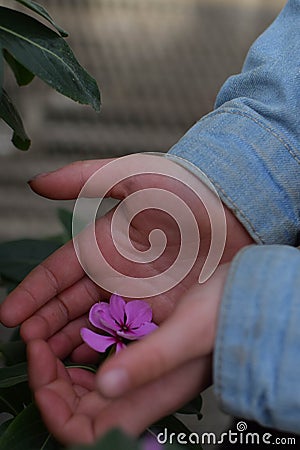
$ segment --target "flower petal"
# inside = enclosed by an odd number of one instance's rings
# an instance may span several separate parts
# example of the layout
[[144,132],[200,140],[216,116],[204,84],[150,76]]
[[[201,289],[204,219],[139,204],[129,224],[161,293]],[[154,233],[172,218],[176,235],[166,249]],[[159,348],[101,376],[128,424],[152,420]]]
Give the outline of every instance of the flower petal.
[[126,323],[127,327],[131,329],[140,327],[142,325],[146,322],[151,322],[152,318],[152,311],[150,306],[145,301],[139,300],[134,300],[127,303],[125,307],[125,311],[127,318]]
[[90,347],[95,350],[99,352],[105,352],[108,347],[116,343],[117,341],[116,337],[110,336],[104,336],[96,333],[86,328],[82,328],[80,331],[81,336],[84,342]]
[[117,342],[116,347],[116,353],[117,353],[127,347],[126,346],[123,342]]
[[116,294],[113,294],[110,298],[110,305],[109,303],[111,317],[121,326],[124,325],[125,307],[126,303],[124,299],[120,296]]
[[95,304],[90,308],[89,316],[89,320],[93,326],[97,327],[98,328],[102,327],[102,322],[100,322],[100,318],[103,311],[103,310],[107,310],[109,307],[109,305],[107,303],[103,302],[99,302]]
[[147,322],[137,329],[125,331],[119,331],[118,330],[117,335],[124,338],[128,340],[137,340],[154,331],[154,330],[159,327],[155,324],[151,322]]
[[97,303],[91,307],[89,315],[89,320],[93,326],[107,332],[111,334],[111,331],[116,331],[120,329],[120,328],[110,315],[110,305],[105,302]]
[[163,448],[161,444],[157,441],[157,439],[151,436],[147,437],[143,439],[142,444],[142,450],[163,450]]

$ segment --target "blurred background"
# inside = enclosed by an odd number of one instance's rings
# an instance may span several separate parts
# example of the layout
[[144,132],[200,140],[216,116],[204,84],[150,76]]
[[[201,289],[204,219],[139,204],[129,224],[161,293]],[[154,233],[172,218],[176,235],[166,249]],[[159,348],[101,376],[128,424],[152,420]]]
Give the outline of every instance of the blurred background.
[[[36,78],[30,86],[18,89],[10,73],[6,72],[6,87],[22,114],[26,128],[32,140],[32,148],[27,152],[21,152],[14,149],[10,142],[11,130],[0,122],[0,241],[28,237],[38,238],[58,233],[62,230],[55,212],[58,206],[72,209],[72,203],[45,200],[34,195],[25,183],[37,173],[49,171],[76,160],[119,156],[134,152],[153,151],[165,152],[198,120],[212,109],[218,91],[228,76],[240,71],[249,46],[262,31],[272,22],[286,1],[280,0],[40,0],[57,22],[70,33],[68,41],[80,62],[96,79],[100,87],[103,105],[101,113],[97,114],[89,108],[78,105],[53,91]],[[196,422],[192,426],[200,431],[221,431],[231,420],[219,412],[210,391],[204,395],[205,401],[204,419],[199,426]],[[23,9],[12,1],[4,0],[0,4]]]
[[[7,89],[21,111],[26,128],[32,140],[31,150],[23,153],[14,149],[10,142],[11,130],[1,122],[0,127],[0,208],[1,212],[0,231],[0,241],[26,236],[31,237],[43,236],[58,232],[60,228],[55,213],[58,203],[37,198],[26,185],[26,181],[38,173],[51,170],[78,159],[98,158],[123,155],[134,152],[153,151],[166,151],[200,118],[212,109],[217,92],[227,77],[240,71],[243,61],[251,43],[271,22],[284,4],[284,0],[40,0],[59,24],[69,31],[68,41],[82,65],[95,77],[101,89],[103,106],[100,115],[87,107],[80,106],[58,94],[36,78],[28,87],[18,89],[8,70],[5,78]],[[24,11],[19,4],[11,0],[0,1],[0,5],[12,6]]]

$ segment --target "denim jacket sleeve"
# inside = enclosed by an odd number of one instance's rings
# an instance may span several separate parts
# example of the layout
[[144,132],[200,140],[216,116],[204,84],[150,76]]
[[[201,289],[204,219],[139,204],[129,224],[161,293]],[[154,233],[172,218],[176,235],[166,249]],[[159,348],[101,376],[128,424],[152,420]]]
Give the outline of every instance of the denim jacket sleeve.
[[300,253],[298,249],[286,246],[257,246],[253,245],[239,252],[231,265],[225,287],[221,308],[214,357],[214,368],[215,390],[224,410],[236,416],[257,421],[266,426],[296,433],[300,433],[300,367],[299,360],[300,338]]
[[199,167],[215,186],[222,200],[234,213],[257,243],[271,244],[276,243],[292,245],[299,245],[300,187],[300,5],[300,0],[289,0],[285,7],[270,27],[255,41],[248,54],[241,73],[229,78],[222,88],[216,100],[216,109],[196,123],[168,153],[168,157],[175,155],[189,161]]

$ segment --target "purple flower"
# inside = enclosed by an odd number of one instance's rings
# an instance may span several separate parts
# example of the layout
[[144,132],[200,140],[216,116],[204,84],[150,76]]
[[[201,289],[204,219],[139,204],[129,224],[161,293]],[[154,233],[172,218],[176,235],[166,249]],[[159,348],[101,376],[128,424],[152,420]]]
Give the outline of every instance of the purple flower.
[[142,442],[142,450],[162,450],[163,448],[159,443],[157,439],[157,438],[147,436]]
[[89,315],[89,320],[93,326],[107,333],[106,335],[96,333],[86,328],[81,328],[81,336],[84,342],[93,349],[99,352],[105,352],[108,347],[115,344],[117,352],[126,347],[125,340],[137,340],[155,330],[158,327],[152,322],[152,312],[151,308],[146,302],[139,300],[134,300],[126,303],[122,297],[114,293],[110,298],[110,303],[102,302],[97,303],[91,307]]

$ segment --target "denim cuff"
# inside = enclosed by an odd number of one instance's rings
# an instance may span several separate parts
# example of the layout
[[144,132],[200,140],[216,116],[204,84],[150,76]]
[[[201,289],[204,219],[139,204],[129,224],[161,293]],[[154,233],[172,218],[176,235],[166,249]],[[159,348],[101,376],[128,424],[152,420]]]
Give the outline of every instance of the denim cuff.
[[283,134],[273,128],[270,123],[248,106],[236,100],[232,100],[208,115],[195,124],[180,141],[171,148],[167,155],[170,159],[174,155],[190,162],[200,168],[215,187],[221,199],[232,211],[244,226],[255,241],[261,244],[282,244],[295,245],[299,244],[300,190],[299,164],[300,160],[295,150]]
[[241,251],[233,260],[226,283],[220,311],[214,356],[214,374],[215,392],[223,410],[233,415],[258,422],[265,426],[299,433],[300,413],[300,366],[299,362],[300,332],[299,322],[300,318],[300,253],[295,247],[275,246],[250,246]]

